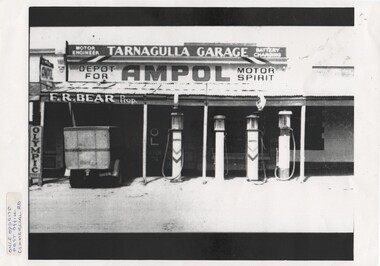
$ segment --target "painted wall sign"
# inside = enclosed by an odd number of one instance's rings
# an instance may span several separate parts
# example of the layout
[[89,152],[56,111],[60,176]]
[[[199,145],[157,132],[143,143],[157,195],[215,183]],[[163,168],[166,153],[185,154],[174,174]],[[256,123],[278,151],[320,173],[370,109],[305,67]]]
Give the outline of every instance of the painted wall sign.
[[52,102],[66,102],[89,103],[103,103],[129,104],[131,105],[139,103],[135,98],[129,97],[125,95],[119,94],[106,94],[84,93],[56,93],[50,92],[47,101]]
[[30,159],[29,164],[29,174],[31,178],[40,178],[42,173],[42,129],[44,129],[40,126],[32,126],[30,127],[29,136],[29,150],[30,148],[29,155]]
[[98,64],[92,63],[71,63],[69,66],[69,81],[98,82],[102,81],[107,82],[177,82],[181,83],[202,82],[225,82],[244,83],[265,82],[274,80],[279,75],[283,72],[284,68],[280,68],[272,66],[261,66],[250,64],[240,65],[184,64],[150,64],[128,63],[112,63],[114,64],[102,63]]
[[195,43],[187,44],[182,45],[169,46],[155,45],[68,45],[68,56],[133,56],[154,57],[223,57],[286,57],[286,47],[273,47],[257,46],[253,44],[220,44],[216,43],[210,44]]
[[53,69],[54,65],[47,60],[42,57],[40,57],[40,83],[48,86],[52,86],[53,80]]

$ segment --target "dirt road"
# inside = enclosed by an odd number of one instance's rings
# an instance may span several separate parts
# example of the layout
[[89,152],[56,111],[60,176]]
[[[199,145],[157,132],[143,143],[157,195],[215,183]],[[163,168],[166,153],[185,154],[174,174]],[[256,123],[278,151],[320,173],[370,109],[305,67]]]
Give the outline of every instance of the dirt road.
[[67,178],[57,182],[45,184],[42,188],[35,185],[30,187],[29,200],[30,232],[353,232],[353,195],[352,176],[319,176],[309,178],[304,184],[297,181],[281,182],[271,179],[261,187],[249,183],[243,178],[236,178],[217,183],[209,177],[207,185],[203,185],[201,178],[194,178],[181,183],[172,183],[162,178],[150,178],[151,182],[145,187],[141,178],[137,178],[130,184],[117,188],[97,188],[71,189]]

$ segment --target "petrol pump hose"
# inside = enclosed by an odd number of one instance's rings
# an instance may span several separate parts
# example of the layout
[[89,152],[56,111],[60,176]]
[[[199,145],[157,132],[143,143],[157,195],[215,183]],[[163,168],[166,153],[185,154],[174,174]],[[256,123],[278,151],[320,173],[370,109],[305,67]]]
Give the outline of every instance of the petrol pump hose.
[[275,169],[274,172],[274,173],[276,180],[281,181],[288,181],[292,179],[295,171],[295,163],[296,149],[296,145],[293,130],[294,129],[290,128],[289,129],[291,132],[293,144],[293,162],[292,171],[289,177],[290,178],[282,179],[277,176],[278,165]]
[[162,176],[166,179],[171,181],[175,181],[180,179],[181,177],[181,173],[183,168],[184,160],[184,153],[182,154],[181,169],[181,170],[177,176],[173,177],[167,177],[164,172],[165,164],[166,159],[169,145],[170,137],[170,133],[172,130],[173,129],[168,129],[168,131],[166,145],[165,151],[162,163]]

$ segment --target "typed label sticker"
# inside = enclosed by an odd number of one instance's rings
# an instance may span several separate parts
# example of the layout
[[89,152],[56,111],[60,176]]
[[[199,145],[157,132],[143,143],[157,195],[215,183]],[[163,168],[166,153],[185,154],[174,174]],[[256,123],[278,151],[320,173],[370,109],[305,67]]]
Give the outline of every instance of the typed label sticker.
[[6,224],[7,232],[6,247],[8,255],[21,255],[23,251],[22,223],[22,208],[21,193],[15,192],[8,192],[7,195],[7,219]]

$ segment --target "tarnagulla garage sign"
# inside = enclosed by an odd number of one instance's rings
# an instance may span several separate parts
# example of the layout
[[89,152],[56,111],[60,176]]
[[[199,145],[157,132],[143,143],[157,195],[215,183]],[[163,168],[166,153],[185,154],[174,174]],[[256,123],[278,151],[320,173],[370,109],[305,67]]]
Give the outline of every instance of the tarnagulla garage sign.
[[131,45],[122,46],[120,45],[115,46],[113,45],[109,46],[101,45],[68,45],[68,51],[69,55],[84,56],[102,56],[100,55],[109,56],[164,56],[187,57],[193,56],[198,57],[252,57],[250,56],[259,57],[286,57],[286,52],[284,47],[259,47],[251,45],[221,45],[215,44],[211,45],[189,44],[191,45],[177,46],[153,46]]
[[202,82],[233,82],[244,83],[272,81],[279,72],[285,70],[287,66],[286,47],[266,47],[249,44],[201,44],[193,43],[180,46],[109,45],[68,45],[67,49],[68,59],[68,81],[78,81],[89,82],[93,81],[112,82],[177,82],[181,83]]

